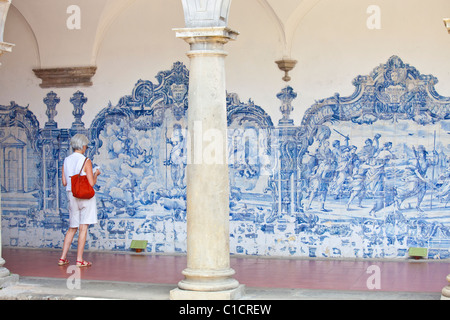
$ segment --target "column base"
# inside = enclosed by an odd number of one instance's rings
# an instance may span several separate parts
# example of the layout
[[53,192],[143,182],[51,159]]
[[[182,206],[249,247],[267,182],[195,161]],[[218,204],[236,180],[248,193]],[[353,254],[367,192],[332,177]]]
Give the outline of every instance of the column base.
[[442,290],[441,300],[450,300],[450,286],[448,286],[446,287]]
[[0,268],[0,289],[5,288],[9,286],[17,284],[19,280],[19,276],[15,274],[11,274],[8,269],[1,267]]
[[[450,300],[450,285],[449,285],[445,287],[444,287],[442,291],[441,300]],[[447,276],[447,280],[450,284],[450,275]]]
[[441,300],[450,300],[450,275],[447,276],[447,280],[449,283],[449,285],[443,288],[441,298]]
[[237,300],[242,298],[245,294],[245,285],[240,285],[236,288],[231,290],[213,292],[199,291],[194,291],[184,290],[177,288],[170,291],[170,299],[173,300]]
[[232,277],[235,275],[235,271],[232,268],[220,270],[208,270],[194,269],[186,268],[182,273],[186,278],[178,283],[178,288],[183,290],[190,291],[196,291],[215,292],[233,290],[239,286],[239,282]]

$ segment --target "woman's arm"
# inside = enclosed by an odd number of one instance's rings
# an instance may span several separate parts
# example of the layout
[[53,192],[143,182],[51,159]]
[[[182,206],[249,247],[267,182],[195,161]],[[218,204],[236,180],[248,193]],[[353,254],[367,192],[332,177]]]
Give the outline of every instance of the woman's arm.
[[67,185],[67,181],[65,176],[64,167],[63,165],[62,170],[62,183],[65,188]]
[[84,170],[86,174],[88,180],[92,187],[93,186],[95,185],[97,181],[97,177],[99,173],[99,172],[97,169],[95,173],[93,173],[92,163],[90,159],[87,160],[85,164]]

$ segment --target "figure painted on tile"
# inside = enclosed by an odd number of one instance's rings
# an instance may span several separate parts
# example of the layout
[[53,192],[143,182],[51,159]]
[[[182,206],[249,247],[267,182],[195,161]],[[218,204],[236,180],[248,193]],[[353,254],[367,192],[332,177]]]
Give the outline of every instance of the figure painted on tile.
[[364,162],[369,163],[371,160],[377,153],[379,149],[379,140],[382,136],[380,134],[376,134],[373,140],[369,138],[365,140],[365,144],[359,154],[360,159]]
[[409,197],[417,196],[417,200],[416,209],[420,212],[424,212],[420,207],[428,187],[434,189],[435,187],[434,182],[429,180],[427,177],[427,172],[429,168],[437,165],[439,161],[439,156],[435,149],[433,152],[434,156],[430,159],[428,157],[428,153],[423,145],[420,145],[417,150],[413,146],[413,150],[415,158],[414,162],[406,167],[405,174],[401,181],[403,182],[397,189],[397,204],[400,209],[402,204]]
[[447,205],[450,200],[450,162],[447,166],[446,170],[441,174],[438,180],[439,189],[437,193],[436,194],[438,198],[439,198],[441,203],[444,203],[446,209]]
[[169,158],[165,163],[165,165],[170,166],[172,180],[175,188],[184,189],[185,185],[184,179],[185,175],[185,170],[187,162],[186,152],[185,148],[184,139],[181,126],[178,124],[173,125],[173,134],[172,138],[167,140],[168,144],[172,145],[172,149],[170,153]]
[[335,195],[335,199],[339,199],[343,196],[344,190],[351,174],[353,173],[353,167],[357,156],[355,153],[358,147],[354,146],[347,147],[341,147],[340,153],[336,154],[337,164],[335,176],[333,183],[330,188],[331,193]]
[[307,204],[304,210],[310,210],[312,202],[316,196],[320,196],[320,210],[324,212],[329,212],[325,207],[329,184],[334,174],[335,169],[336,161],[330,148],[329,147],[329,141],[325,139],[321,144],[317,150],[315,156],[317,159],[318,166],[316,168],[315,172],[310,180],[309,188],[309,192]]
[[347,210],[350,210],[350,205],[356,197],[358,200],[358,208],[363,208],[362,203],[365,196],[366,188],[365,181],[367,172],[370,167],[365,165],[359,160],[357,160],[353,169],[353,173],[352,173],[349,185],[350,197],[347,203]]
[[386,142],[384,146],[374,158],[369,158],[369,161],[364,165],[368,167],[365,183],[366,187],[366,194],[374,199],[374,204],[369,214],[373,215],[380,210],[389,205],[386,200],[390,198],[389,195],[390,191],[386,189],[386,172],[385,170],[388,163],[393,157],[392,153],[390,151],[392,144],[391,142]]

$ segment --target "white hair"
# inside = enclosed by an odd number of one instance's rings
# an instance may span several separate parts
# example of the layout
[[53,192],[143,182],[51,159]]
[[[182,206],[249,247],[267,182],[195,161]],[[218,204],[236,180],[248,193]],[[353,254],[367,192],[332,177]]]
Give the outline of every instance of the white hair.
[[71,138],[70,143],[71,146],[73,150],[74,151],[83,149],[83,146],[87,146],[89,144],[89,140],[85,135],[81,134],[77,134]]

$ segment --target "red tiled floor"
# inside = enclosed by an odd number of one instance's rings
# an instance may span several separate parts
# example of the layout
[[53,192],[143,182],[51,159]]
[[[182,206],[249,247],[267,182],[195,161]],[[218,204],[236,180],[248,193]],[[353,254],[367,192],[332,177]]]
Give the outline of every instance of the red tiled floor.
[[[294,259],[272,259],[231,257],[231,266],[236,272],[235,278],[241,283],[249,287],[274,288],[337,290],[369,290],[367,282],[372,273],[367,272],[369,267],[374,265],[379,266],[381,291],[426,292],[439,292],[447,285],[446,277],[450,272],[450,264],[446,262],[428,261],[402,261],[398,262],[374,261],[353,261]],[[85,259],[94,263],[92,267],[85,269],[81,269],[81,277],[85,280],[119,281],[162,284],[176,284],[183,279],[181,272],[186,266],[186,256],[158,256],[115,253],[107,253],[85,252]],[[72,273],[67,273],[68,267],[57,267],[60,252],[51,250],[36,250],[3,248],[3,257],[6,261],[5,267],[12,272],[21,276],[37,277],[66,278],[70,277]],[[70,253],[69,259],[74,265],[75,253]]]

